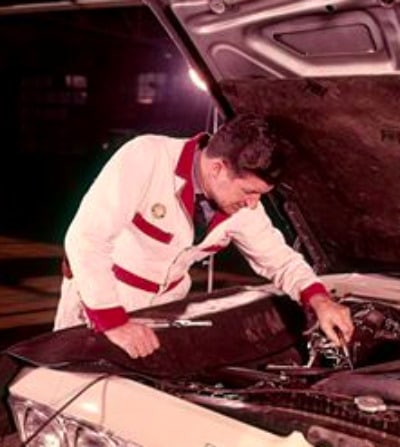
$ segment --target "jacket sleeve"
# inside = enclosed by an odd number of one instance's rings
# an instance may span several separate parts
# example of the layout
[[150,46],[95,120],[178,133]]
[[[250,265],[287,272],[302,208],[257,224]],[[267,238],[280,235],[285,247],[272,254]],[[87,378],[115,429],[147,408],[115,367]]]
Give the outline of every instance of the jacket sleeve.
[[84,197],[76,214],[67,232],[65,240],[65,246],[72,272],[88,315],[98,330],[105,330],[123,323],[127,320],[126,313],[119,301],[112,271],[112,257],[114,241],[123,227],[131,220],[141,199],[145,194],[150,182],[151,174],[155,159],[155,152],[149,136],[143,136],[135,139],[122,146],[112,157],[101,171]]
[[260,202],[254,210],[246,208],[239,211],[230,231],[233,242],[244,255],[255,272],[273,281],[274,285],[289,295],[297,301],[302,301],[304,305],[316,293],[328,293],[323,285],[301,254],[292,249],[285,241],[281,232],[273,225]]

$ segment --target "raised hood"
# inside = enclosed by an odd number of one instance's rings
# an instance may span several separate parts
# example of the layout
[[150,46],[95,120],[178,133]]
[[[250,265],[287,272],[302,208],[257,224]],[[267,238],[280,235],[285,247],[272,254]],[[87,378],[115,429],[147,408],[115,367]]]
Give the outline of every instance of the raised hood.
[[315,0],[195,0],[146,0],[191,63],[202,75],[224,114],[228,116],[241,112],[255,112],[269,117],[286,135],[293,147],[288,158],[288,173],[283,190],[286,212],[300,236],[313,261],[321,271],[340,271],[348,268],[373,271],[400,270],[400,2],[396,0],[335,0],[330,2]]

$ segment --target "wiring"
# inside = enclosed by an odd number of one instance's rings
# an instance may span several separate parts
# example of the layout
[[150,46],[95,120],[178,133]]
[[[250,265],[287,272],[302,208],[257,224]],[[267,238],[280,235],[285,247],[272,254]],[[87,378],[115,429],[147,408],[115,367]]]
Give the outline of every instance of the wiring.
[[97,377],[93,380],[87,384],[79,391],[66,402],[57,410],[42,424],[24,441],[20,443],[18,447],[25,447],[39,435],[43,429],[59,415],[70,405],[79,397],[90,388],[97,383],[111,376],[108,372],[107,374],[103,374]]

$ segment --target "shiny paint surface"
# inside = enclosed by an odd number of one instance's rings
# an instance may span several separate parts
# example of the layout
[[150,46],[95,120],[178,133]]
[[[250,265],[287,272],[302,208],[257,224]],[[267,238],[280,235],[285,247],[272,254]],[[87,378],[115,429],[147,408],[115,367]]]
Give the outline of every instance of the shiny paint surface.
[[[278,437],[235,420],[161,392],[125,378],[111,377],[96,384],[67,408],[64,413],[74,418],[101,427],[123,438],[147,447],[162,447],[171,442],[177,447],[202,447],[206,446],[221,447],[266,447],[305,447],[310,445],[300,433],[294,433],[286,438]],[[57,409],[68,399],[94,379],[95,375],[74,373],[39,368],[24,370],[11,387],[11,394]]]

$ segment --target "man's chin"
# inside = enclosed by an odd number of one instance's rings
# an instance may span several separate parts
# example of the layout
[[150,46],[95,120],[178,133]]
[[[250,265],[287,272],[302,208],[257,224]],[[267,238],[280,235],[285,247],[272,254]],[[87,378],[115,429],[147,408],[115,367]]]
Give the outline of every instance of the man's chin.
[[230,216],[234,214],[240,210],[240,206],[239,206],[232,204],[225,204],[227,205],[220,204],[216,204],[216,208],[220,210],[223,213]]
[[223,209],[223,212],[228,215],[232,215],[236,213],[240,210],[240,207],[239,207],[232,205],[233,206],[228,206]]

